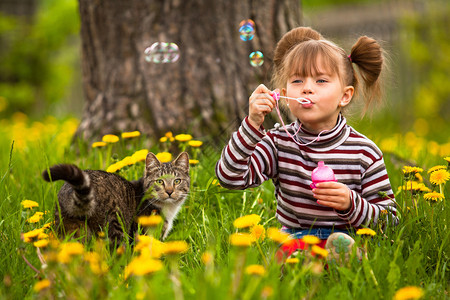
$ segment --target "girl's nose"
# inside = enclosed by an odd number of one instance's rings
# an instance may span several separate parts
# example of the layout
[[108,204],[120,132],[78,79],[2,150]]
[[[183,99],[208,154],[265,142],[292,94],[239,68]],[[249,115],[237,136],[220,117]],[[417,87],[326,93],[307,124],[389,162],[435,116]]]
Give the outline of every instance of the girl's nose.
[[313,91],[312,86],[310,80],[306,80],[303,86],[303,94],[311,94]]

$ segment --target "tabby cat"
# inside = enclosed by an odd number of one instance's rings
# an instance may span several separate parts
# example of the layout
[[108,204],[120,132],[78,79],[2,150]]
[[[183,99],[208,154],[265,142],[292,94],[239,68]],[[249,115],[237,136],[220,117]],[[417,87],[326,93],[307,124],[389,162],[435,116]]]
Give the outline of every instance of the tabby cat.
[[160,239],[164,240],[168,235],[172,227],[174,220],[189,192],[190,183],[189,170],[189,158],[186,152],[181,153],[174,161],[167,163],[161,163],[153,153],[149,152],[146,158],[144,176],[136,181],[129,181],[118,175],[99,170],[81,170],[76,165],[64,164],[52,166],[41,174],[46,181],[66,180],[58,194],[58,201],[55,211],[55,225],[59,235],[73,233],[79,237],[81,231],[85,229],[87,239],[101,231],[107,231],[109,239],[117,245],[121,243],[126,233],[134,238],[137,229],[136,218],[143,215],[162,214],[164,221]]

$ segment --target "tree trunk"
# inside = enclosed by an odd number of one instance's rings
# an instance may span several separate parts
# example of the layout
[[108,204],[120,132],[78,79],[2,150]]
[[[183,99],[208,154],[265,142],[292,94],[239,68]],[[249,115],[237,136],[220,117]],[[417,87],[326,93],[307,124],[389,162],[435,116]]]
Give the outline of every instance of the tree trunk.
[[[90,142],[98,140],[105,134],[137,130],[157,139],[168,130],[176,133],[192,133],[197,136],[218,134],[235,123],[241,121],[248,111],[248,97],[259,82],[269,84],[273,50],[282,34],[300,24],[300,0],[271,1],[241,0],[237,1],[221,0],[208,1],[146,0],[109,1],[105,0],[79,0],[81,24],[83,83],[86,103],[80,125],[75,136]],[[144,50],[155,42],[175,42],[180,50],[180,58],[174,63],[149,63],[145,61]],[[239,23],[248,18],[254,19],[256,32],[253,40],[244,42],[239,37]],[[257,49],[264,54],[264,64],[260,67],[252,67],[249,62],[249,54]]]

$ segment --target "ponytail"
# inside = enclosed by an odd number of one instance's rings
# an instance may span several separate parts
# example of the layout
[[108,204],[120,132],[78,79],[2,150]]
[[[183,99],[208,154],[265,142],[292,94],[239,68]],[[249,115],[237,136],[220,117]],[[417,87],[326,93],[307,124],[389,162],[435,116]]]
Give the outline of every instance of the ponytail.
[[[377,104],[381,103],[382,99],[381,80],[380,75],[384,64],[383,51],[380,45],[373,39],[366,36],[362,36],[357,41],[352,48],[349,56],[350,62],[355,64],[358,66],[359,74],[363,82],[363,97],[366,101],[363,113],[363,115],[374,102]],[[353,74],[352,84],[357,91],[358,79],[354,71]]]

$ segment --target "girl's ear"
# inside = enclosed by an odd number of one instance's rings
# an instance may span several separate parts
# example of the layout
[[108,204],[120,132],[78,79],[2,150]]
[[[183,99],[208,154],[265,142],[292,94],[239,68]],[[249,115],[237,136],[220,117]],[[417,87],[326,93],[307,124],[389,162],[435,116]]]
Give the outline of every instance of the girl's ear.
[[344,88],[344,92],[342,97],[339,103],[339,106],[342,107],[346,106],[351,102],[354,92],[354,87],[352,86],[347,86]]
[[280,95],[285,96],[286,96],[286,88],[282,88],[280,92]]

